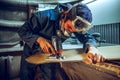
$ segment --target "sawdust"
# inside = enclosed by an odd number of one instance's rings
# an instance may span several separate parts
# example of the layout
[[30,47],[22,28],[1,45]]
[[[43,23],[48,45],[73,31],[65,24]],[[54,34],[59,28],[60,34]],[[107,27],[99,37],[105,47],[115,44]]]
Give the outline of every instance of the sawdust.
[[99,63],[95,64],[92,65],[94,65],[108,70],[115,72],[118,77],[120,77],[120,66],[114,64],[106,63]]

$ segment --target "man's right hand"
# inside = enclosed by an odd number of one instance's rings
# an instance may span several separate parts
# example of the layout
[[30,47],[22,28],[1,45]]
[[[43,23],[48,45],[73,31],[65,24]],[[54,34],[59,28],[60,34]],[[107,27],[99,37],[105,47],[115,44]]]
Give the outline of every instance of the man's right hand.
[[50,53],[55,54],[55,51],[51,43],[46,39],[42,37],[39,37],[37,40],[37,42],[45,54],[46,53]]

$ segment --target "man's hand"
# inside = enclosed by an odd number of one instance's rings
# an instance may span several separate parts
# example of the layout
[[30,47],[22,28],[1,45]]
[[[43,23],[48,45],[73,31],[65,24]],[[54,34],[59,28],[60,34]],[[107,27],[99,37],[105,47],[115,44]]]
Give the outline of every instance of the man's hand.
[[96,63],[99,62],[103,62],[105,59],[103,55],[98,51],[98,49],[92,46],[93,47],[89,47],[88,50],[87,55],[86,53],[86,58],[85,62],[88,64]]
[[52,45],[49,41],[42,37],[39,37],[37,40],[37,42],[45,54],[46,53],[53,53],[54,55],[55,51]]

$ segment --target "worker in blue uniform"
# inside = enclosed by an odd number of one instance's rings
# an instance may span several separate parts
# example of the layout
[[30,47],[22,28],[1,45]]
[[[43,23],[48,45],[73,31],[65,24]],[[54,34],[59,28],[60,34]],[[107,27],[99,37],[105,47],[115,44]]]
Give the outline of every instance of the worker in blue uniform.
[[[93,61],[97,62],[104,61],[104,57],[103,56],[98,53],[101,53],[97,50],[96,46],[96,42],[93,36],[88,33],[87,31],[92,27],[91,23],[92,19],[92,15],[90,9],[85,5],[81,4],[74,6],[73,6],[70,4],[59,4],[54,8],[56,9],[52,9],[41,11],[39,11],[31,16],[31,18],[23,24],[23,25],[18,31],[19,35],[21,38],[25,43],[23,53],[21,57],[21,61],[20,74],[21,80],[33,80],[34,76],[35,70],[38,65],[31,64],[25,61],[26,58],[35,53],[39,51],[39,52],[44,53],[55,53],[55,51],[51,43],[51,40],[52,36],[58,36],[59,38],[59,34],[56,32],[59,31],[61,35],[61,41],[63,42],[68,38],[70,37],[72,33],[73,33],[80,42],[83,43],[83,48],[87,55],[86,58],[87,63],[91,64]],[[44,80],[56,80],[55,77],[55,73],[54,68],[55,70],[55,64],[51,64],[42,64],[38,66],[40,67]],[[98,57],[99,55],[99,59]]]

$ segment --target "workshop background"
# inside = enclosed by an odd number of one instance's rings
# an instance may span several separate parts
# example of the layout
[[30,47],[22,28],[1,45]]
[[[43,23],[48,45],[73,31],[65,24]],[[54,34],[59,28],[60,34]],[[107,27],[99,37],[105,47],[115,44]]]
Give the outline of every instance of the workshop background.
[[[53,9],[56,5],[58,3],[69,3],[73,4],[73,5],[82,3],[87,4],[87,5],[91,10],[93,15],[93,19],[92,23],[94,27],[90,30],[89,31],[90,33],[94,35],[97,41],[97,43],[98,47],[120,45],[120,0],[0,0],[0,80],[19,80],[19,76],[20,60],[20,56],[22,53],[23,46],[21,45],[23,44],[17,33],[17,31],[21,26],[24,22],[30,18],[32,14],[40,10],[51,9],[49,8]],[[67,40],[62,44],[64,49],[82,48],[81,44],[72,34],[72,37]],[[72,47],[70,46],[71,44],[72,46]],[[7,76],[9,77],[6,77]]]

